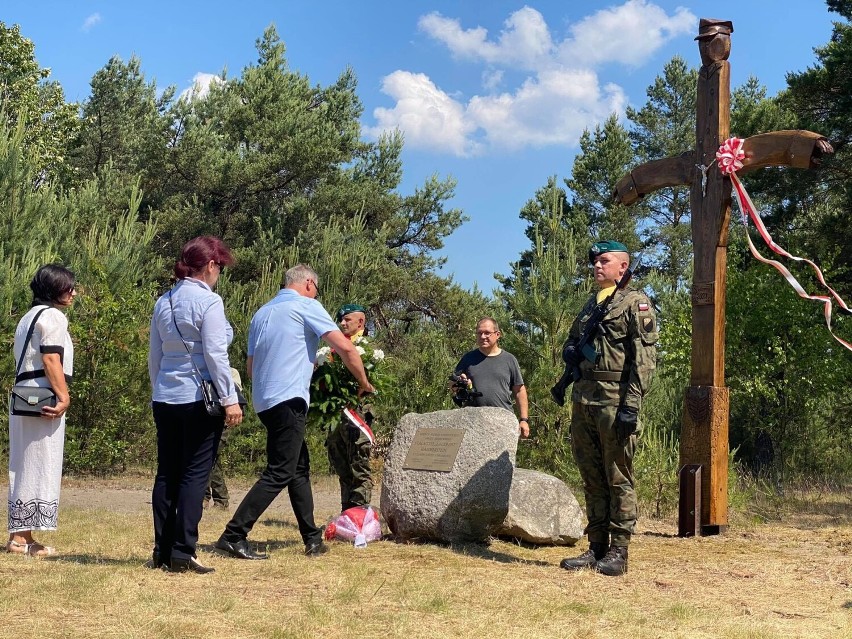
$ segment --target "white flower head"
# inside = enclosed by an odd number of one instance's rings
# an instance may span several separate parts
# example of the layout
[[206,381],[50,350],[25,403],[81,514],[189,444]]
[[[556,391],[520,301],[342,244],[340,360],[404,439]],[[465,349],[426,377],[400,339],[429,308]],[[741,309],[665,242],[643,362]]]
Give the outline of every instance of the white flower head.
[[367,339],[362,335],[357,337],[353,340],[353,344],[357,345],[360,344],[367,344],[369,343]]
[[325,364],[328,360],[331,352],[331,348],[326,346],[319,349],[316,354],[316,361],[317,365],[321,365]]
[[379,362],[383,360],[385,356],[383,350],[379,349],[375,349],[372,356],[374,361]]
[[366,352],[364,348],[360,346],[356,346],[356,349],[360,356],[363,356]]

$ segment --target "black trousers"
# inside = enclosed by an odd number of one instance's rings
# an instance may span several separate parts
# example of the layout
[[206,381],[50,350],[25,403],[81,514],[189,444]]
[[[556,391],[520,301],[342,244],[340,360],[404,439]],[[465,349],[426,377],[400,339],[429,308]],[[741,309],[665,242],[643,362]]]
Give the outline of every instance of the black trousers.
[[168,562],[170,558],[187,559],[194,556],[198,537],[198,525],[202,515],[202,502],[213,461],[216,455],[224,422],[223,417],[212,417],[207,414],[202,401],[184,404],[153,403],[153,414],[157,430],[158,464],[152,494],[152,504],[155,541],[154,550],[164,562]]
[[259,412],[258,416],[267,430],[267,465],[260,477],[243,499],[226,527],[223,537],[230,542],[236,542],[246,538],[257,521],[283,489],[287,487],[291,504],[304,544],[319,542],[322,536],[321,529],[315,525],[313,511],[314,504],[310,479],[309,455],[305,441],[305,425],[307,406],[303,399],[295,398],[280,403],[269,409]]

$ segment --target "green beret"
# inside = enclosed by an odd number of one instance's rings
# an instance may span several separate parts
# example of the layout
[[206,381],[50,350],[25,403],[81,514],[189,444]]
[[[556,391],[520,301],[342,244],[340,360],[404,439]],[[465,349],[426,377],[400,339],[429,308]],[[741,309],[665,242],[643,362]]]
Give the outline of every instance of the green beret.
[[365,307],[357,304],[343,304],[339,309],[336,314],[336,318],[338,322],[346,315],[355,312],[361,312],[366,314],[367,310]]
[[594,264],[596,258],[601,255],[610,252],[620,252],[629,253],[628,249],[623,243],[612,240],[605,240],[593,244],[589,251],[588,255],[590,264]]

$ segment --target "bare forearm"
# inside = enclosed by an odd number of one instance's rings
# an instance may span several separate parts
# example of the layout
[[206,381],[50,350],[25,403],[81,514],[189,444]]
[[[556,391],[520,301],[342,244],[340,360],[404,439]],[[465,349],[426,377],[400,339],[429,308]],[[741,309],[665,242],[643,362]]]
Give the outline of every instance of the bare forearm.
[[359,353],[354,348],[345,352],[337,352],[344,364],[351,373],[362,388],[369,386],[369,382]]
[[348,337],[339,331],[332,331],[323,335],[323,340],[329,344],[355,378],[361,389],[371,390],[372,388],[367,377],[360,355],[357,350]]
[[528,409],[528,398],[525,386],[520,386],[518,390],[515,391],[515,397],[519,418],[528,418],[529,414]]
[[48,353],[43,355],[43,360],[45,375],[50,383],[50,385],[56,395],[58,400],[64,402],[69,402],[69,393],[59,354],[53,353]]

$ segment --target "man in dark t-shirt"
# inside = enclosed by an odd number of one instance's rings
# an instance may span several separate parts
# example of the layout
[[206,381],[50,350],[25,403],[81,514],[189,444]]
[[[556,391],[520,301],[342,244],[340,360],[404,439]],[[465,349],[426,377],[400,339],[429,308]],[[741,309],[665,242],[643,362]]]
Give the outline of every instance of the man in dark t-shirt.
[[517,359],[510,353],[501,349],[497,343],[501,334],[497,323],[493,318],[485,317],[477,323],[476,333],[478,348],[465,354],[455,368],[455,374],[463,380],[470,380],[477,392],[482,393],[479,397],[472,398],[468,406],[483,406],[500,407],[512,411],[512,395],[519,411],[519,427],[521,436],[525,438],[529,435],[527,394]]

